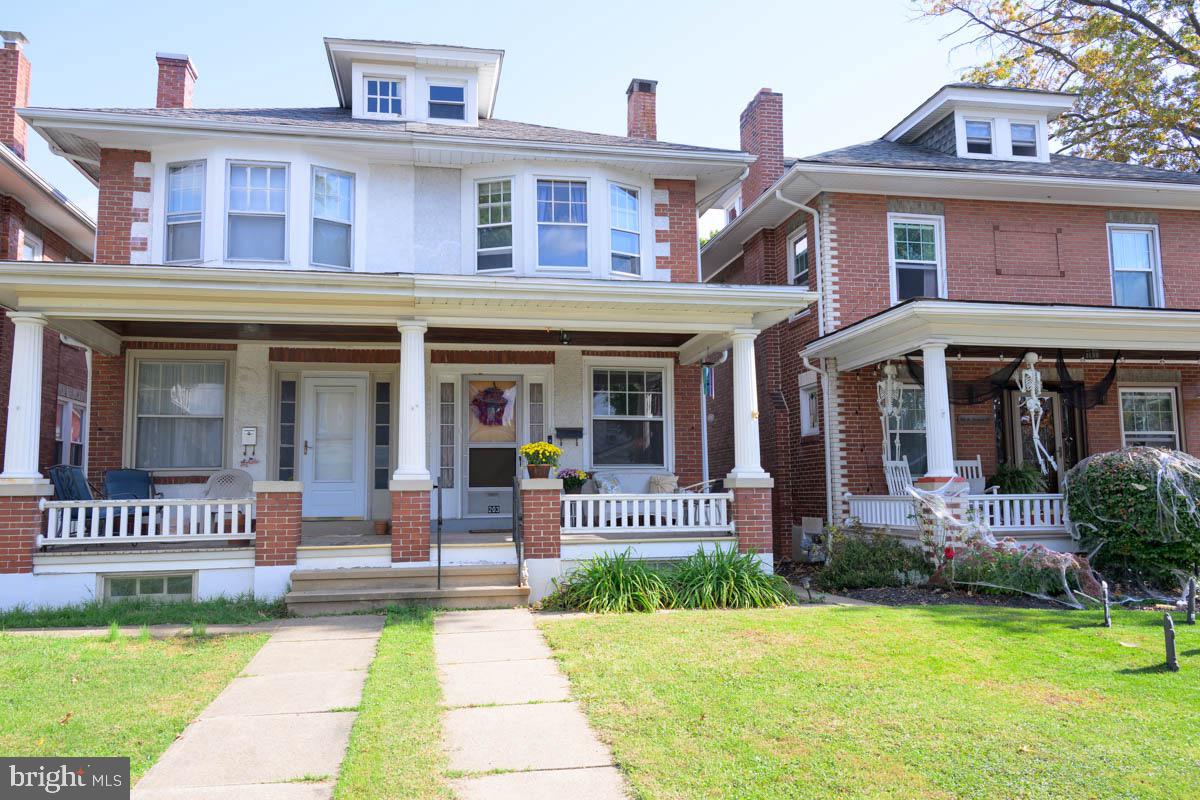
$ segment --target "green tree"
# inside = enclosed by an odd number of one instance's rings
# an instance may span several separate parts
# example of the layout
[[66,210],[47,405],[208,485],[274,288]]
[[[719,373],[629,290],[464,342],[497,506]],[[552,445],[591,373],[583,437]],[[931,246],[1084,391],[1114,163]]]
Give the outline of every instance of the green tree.
[[917,0],[925,17],[947,17],[962,22],[956,33],[971,37],[960,46],[978,47],[986,60],[965,72],[965,80],[1012,86],[1074,92],[1080,96],[1074,110],[1057,120],[1053,133],[1065,151],[1075,155],[1188,171],[1200,171],[1200,5],[1192,0],[1042,0],[1028,3],[1015,0]]

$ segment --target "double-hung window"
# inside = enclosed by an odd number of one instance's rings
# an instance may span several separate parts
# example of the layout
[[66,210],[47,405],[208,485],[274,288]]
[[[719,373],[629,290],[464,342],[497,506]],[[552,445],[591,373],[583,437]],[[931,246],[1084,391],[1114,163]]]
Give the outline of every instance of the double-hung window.
[[808,288],[811,284],[811,268],[809,248],[809,242],[807,231],[803,229],[790,241],[790,281],[793,285],[803,288]]
[[228,203],[227,257],[232,260],[275,261],[286,261],[287,195],[287,165],[232,162],[229,166]]
[[205,165],[203,161],[171,165],[167,168],[166,241],[165,263],[189,263],[202,261],[202,228],[204,199]]
[[222,467],[226,388],[226,363],[222,361],[186,361],[176,362],[144,360],[137,362],[134,439],[134,466],[143,469],[209,469]]
[[820,387],[813,384],[800,386],[800,395],[801,435],[806,436],[818,434],[820,430],[819,399]]
[[964,123],[967,152],[973,154],[993,154],[993,129],[992,122],[988,120],[966,120]]
[[1168,449],[1180,449],[1178,420],[1176,410],[1176,394],[1173,388],[1138,388],[1123,388],[1119,390],[1121,410],[1123,446],[1144,446]]
[[924,297],[934,298],[943,296],[944,262],[942,224],[941,217],[900,215],[889,215],[889,228],[892,275],[893,302],[900,302],[911,298]]
[[480,181],[476,184],[477,198],[477,271],[505,270],[513,267],[512,183],[510,179]]
[[640,275],[640,214],[639,195],[637,190],[613,183],[610,188],[611,260],[611,271],[636,275]]
[[22,229],[20,232],[20,260],[25,261],[42,261],[44,252],[42,239],[27,230]]
[[1161,305],[1157,229],[1152,226],[1109,225],[1110,260],[1112,269],[1113,301],[1116,306],[1153,307]]
[[1036,158],[1038,154],[1038,125],[1034,123],[1015,123],[1010,123],[1011,149],[1012,155],[1016,157],[1025,157]]
[[465,86],[430,84],[429,89],[429,99],[428,114],[430,119],[465,120]]
[[536,207],[538,250],[538,265],[545,267],[588,267],[587,214],[587,182],[580,180],[538,179],[536,187]]
[[403,113],[403,81],[372,77],[366,77],[364,90],[364,103],[367,114],[388,117],[400,117]]
[[351,265],[353,241],[352,228],[354,193],[354,176],[348,173],[318,167],[313,169],[312,228],[311,260],[314,265],[348,269]]
[[55,431],[55,463],[82,466],[86,423],[86,409],[83,404],[69,399],[58,398]]
[[592,406],[592,464],[596,466],[665,466],[664,374],[662,370],[648,369],[595,368],[592,372],[593,389]]
[[925,398],[923,388],[916,386],[904,386],[901,391],[902,404],[900,418],[894,422],[889,434],[889,446],[892,450],[891,457],[895,460],[907,458],[911,474],[915,477],[924,475],[927,470]]

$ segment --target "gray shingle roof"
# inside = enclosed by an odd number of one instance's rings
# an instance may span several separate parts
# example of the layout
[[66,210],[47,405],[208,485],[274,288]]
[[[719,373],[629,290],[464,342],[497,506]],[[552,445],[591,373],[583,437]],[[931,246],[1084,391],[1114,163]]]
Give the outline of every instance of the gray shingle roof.
[[1124,180],[1193,185],[1200,185],[1200,174],[1179,172],[1129,164],[1059,155],[1052,155],[1049,162],[1010,161],[960,158],[928,148],[878,139],[798,159],[797,164],[826,164],[848,166],[877,167],[1053,177],[1066,177],[1105,180]]
[[741,151],[696,146],[558,128],[498,119],[479,119],[479,127],[353,118],[349,109],[338,107],[313,108],[200,109],[118,108],[63,109],[176,120],[192,120],[196,122],[327,128],[332,132],[387,132],[428,134],[456,138],[488,139],[563,144],[591,145],[605,147],[634,147],[679,152],[726,154],[735,155]]

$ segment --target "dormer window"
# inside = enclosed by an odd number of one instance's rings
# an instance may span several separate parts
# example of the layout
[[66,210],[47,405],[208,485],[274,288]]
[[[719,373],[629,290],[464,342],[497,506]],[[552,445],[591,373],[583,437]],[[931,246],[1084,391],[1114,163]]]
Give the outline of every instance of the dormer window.
[[465,86],[460,86],[431,84],[429,88],[429,119],[465,120]]
[[993,154],[993,130],[991,120],[965,120],[967,152],[974,154]]
[[369,77],[365,79],[365,90],[364,94],[366,113],[375,116],[398,117],[403,115],[403,81]]
[[1010,127],[1011,133],[1011,147],[1012,155],[1018,157],[1029,157],[1036,158],[1038,154],[1037,140],[1038,136],[1038,126],[1033,123],[1012,123]]

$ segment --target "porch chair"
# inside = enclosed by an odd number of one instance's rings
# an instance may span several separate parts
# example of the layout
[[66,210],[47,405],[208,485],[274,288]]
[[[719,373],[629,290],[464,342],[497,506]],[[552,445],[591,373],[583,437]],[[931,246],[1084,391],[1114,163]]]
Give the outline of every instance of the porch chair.
[[906,454],[899,460],[884,460],[884,469],[889,495],[900,496],[908,496],[913,483],[911,472]]
[[239,469],[224,469],[216,472],[209,477],[201,497],[207,500],[240,500],[249,498],[253,496],[253,477],[248,473]]
[[104,478],[104,494],[108,499],[121,500],[148,500],[161,498],[162,494],[155,491],[151,474],[147,471],[138,469],[115,469],[106,471]]
[[954,460],[954,466],[956,474],[968,483],[970,494],[998,493],[999,487],[987,487],[980,456],[978,455],[973,459]]
[[[97,499],[98,492],[93,491],[81,467],[72,465],[61,464],[50,467],[47,472],[55,491],[55,500],[66,501],[89,501]],[[86,519],[86,509],[78,508],[64,511],[63,525],[70,537],[81,532],[82,526]]]

